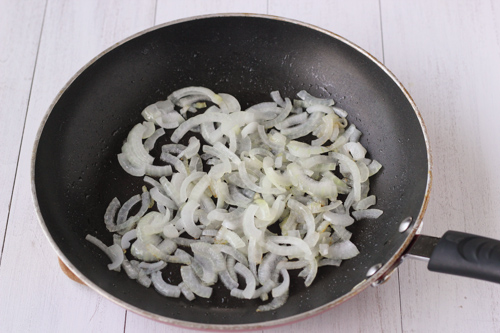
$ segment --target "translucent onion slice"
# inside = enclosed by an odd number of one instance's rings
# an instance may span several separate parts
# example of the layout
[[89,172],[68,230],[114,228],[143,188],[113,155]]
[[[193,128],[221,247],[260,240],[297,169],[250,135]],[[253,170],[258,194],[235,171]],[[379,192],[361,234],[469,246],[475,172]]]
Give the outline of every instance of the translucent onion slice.
[[366,152],[367,152],[365,148],[358,142],[347,142],[343,147],[344,150],[350,153],[353,159],[353,160],[357,161],[365,158]]
[[179,153],[178,158],[185,157],[189,159],[190,158],[194,157],[198,152],[200,148],[201,144],[199,140],[195,137],[190,137],[189,140],[189,145],[183,151]]
[[191,301],[195,299],[195,296],[193,292],[186,286],[184,282],[181,282],[179,285],[181,291],[184,296],[187,300]]
[[141,195],[138,194],[133,196],[123,204],[118,213],[117,217],[117,221],[116,221],[118,226],[124,223],[127,218],[129,214],[129,212],[134,205],[140,202],[141,202]]
[[311,156],[312,155],[318,155],[329,151],[329,147],[317,146],[312,146],[306,143],[292,140],[287,145],[288,151],[293,155],[302,158],[307,158]]
[[159,189],[156,187],[150,190],[150,194],[152,199],[156,202],[167,208],[172,209],[178,209],[178,207],[176,203],[171,199],[165,195],[161,193]]
[[312,114],[308,117],[306,121],[294,127],[281,130],[281,134],[285,135],[287,137],[291,140],[299,138],[304,136],[312,132],[315,128],[319,126],[322,120],[322,114],[317,112]]
[[187,87],[175,91],[167,97],[171,101],[175,104],[184,97],[192,95],[202,95],[206,96],[214,103],[220,105],[223,101],[222,97],[216,94],[211,90],[207,88],[203,87]]
[[319,234],[316,231],[316,225],[312,214],[308,207],[293,199],[289,199],[287,204],[290,209],[296,211],[298,215],[301,215],[306,224],[307,232],[304,238],[304,242],[311,248],[315,246],[319,238]]
[[354,199],[354,201],[359,201],[361,198],[361,186],[359,169],[355,162],[345,155],[331,151],[330,155],[338,160],[340,164],[345,166],[349,173],[352,181],[352,188]]
[[180,199],[178,192],[178,188],[174,188],[176,187],[165,177],[161,177],[159,180],[167,196],[175,202],[176,206],[176,208],[179,208],[182,204],[183,203]]
[[333,213],[333,212],[328,211],[323,214],[323,218],[329,222],[333,225],[342,226],[348,226],[354,223],[354,219],[348,214]]
[[207,255],[213,263],[215,272],[219,272],[225,270],[226,266],[226,262],[224,257],[218,247],[213,246],[210,244],[202,242],[197,242],[192,244],[191,243],[191,248],[194,254],[198,254]]
[[111,259],[112,263],[108,264],[108,270],[119,270],[123,262],[124,256],[123,250],[118,244],[114,244],[108,247],[101,241],[92,235],[88,234],[85,239],[96,246],[100,249]]
[[[250,270],[250,269],[240,263],[236,263],[235,267],[234,267],[236,272],[242,276],[245,280],[246,285],[244,290],[242,292],[242,296],[247,299],[251,299],[252,298],[256,288],[256,282],[255,277]],[[237,292],[233,291],[238,289],[234,289],[232,290],[231,291],[231,295],[233,295]]]
[[121,240],[121,248],[124,249],[124,250],[129,248],[130,246],[130,241],[137,238],[137,230],[135,229],[129,231],[124,234]]
[[146,274],[144,270],[140,269],[138,275],[137,282],[147,288],[149,288],[152,282],[148,275]]
[[161,270],[167,266],[167,263],[163,261],[159,261],[154,263],[141,262],[138,266],[140,268],[145,270],[146,274],[150,275]]
[[290,100],[287,97],[281,106],[283,109],[275,118],[264,122],[263,126],[267,129],[267,128],[271,128],[280,123],[289,116],[289,115],[293,108],[293,106]]
[[122,151],[127,154],[124,150],[130,149],[130,153],[133,157],[146,164],[152,164],[155,158],[151,156],[145,148],[143,144],[142,139],[147,136],[146,132],[149,128],[141,124],[136,124],[129,133],[126,142],[122,147]]
[[187,169],[183,162],[178,158],[168,153],[163,152],[160,157],[161,159],[167,163],[171,164],[177,171],[185,175],[187,175]]
[[121,206],[120,202],[116,197],[112,199],[112,200],[108,206],[105,213],[104,217],[104,221],[106,226],[109,230],[109,227],[116,225],[115,222],[115,217],[117,213]]
[[302,90],[297,93],[297,96],[310,105],[322,105],[331,106],[335,105],[335,101],[332,99],[324,99],[315,97],[310,94],[306,91]]
[[[158,179],[145,176],[144,181],[153,186],[149,194],[142,194],[141,214],[129,216],[131,207],[138,203],[137,198],[121,207],[117,198],[110,204],[105,214],[105,226],[124,235],[114,235],[115,242],[130,250],[131,254],[151,263],[128,262],[125,257],[121,264],[129,275],[144,286],[165,284],[159,271],[164,263],[185,264],[181,269],[182,283],[177,286],[168,285],[169,294],[174,287],[176,298],[182,293],[190,301],[197,296],[210,297],[213,289],[208,287],[220,279],[234,297],[268,299],[272,295],[274,299],[257,311],[272,310],[284,304],[288,296],[290,279],[288,269],[301,269],[299,275],[307,287],[314,281],[319,266],[336,264],[359,253],[351,241],[351,233],[345,227],[354,223],[354,219],[379,217],[381,211],[369,209],[376,202],[369,194],[369,177],[380,170],[381,164],[366,158],[366,151],[359,141],[361,132],[346,120],[347,112],[333,106],[334,100],[313,97],[305,91],[299,92],[300,101],[283,100],[277,91],[271,94],[273,102],[259,103],[242,112],[238,101],[232,95],[218,94],[203,87],[188,87],[172,93],[168,100],[148,106],[142,113],[147,122],[136,125],[127,138],[118,157],[120,163],[128,173],[139,176],[150,175]],[[155,125],[174,129],[170,144],[162,146],[162,157],[168,165],[154,166],[150,154],[157,139],[166,133],[163,128],[156,130]],[[208,144],[204,145],[194,136],[190,136],[188,147],[177,143],[189,131],[200,133]],[[208,99],[214,103],[204,113],[184,118],[188,112],[197,112],[199,108],[206,108]],[[317,138],[309,144],[293,140],[311,134]],[[237,273],[246,279],[245,289],[238,289]],[[280,236],[267,228],[279,220]],[[176,246],[190,246],[193,257]],[[158,212],[143,215],[155,203]],[[347,195],[345,202],[336,199],[338,193]],[[178,237],[185,232],[189,238]],[[198,156],[201,145],[204,154]],[[343,179],[336,177],[340,171]],[[137,228],[129,231],[137,223]]]
[[331,245],[328,251],[328,253],[325,257],[332,259],[343,260],[352,258],[359,254],[359,252],[357,248],[351,241],[347,240],[344,241],[335,243]]
[[241,111],[241,107],[239,101],[233,96],[229,94],[224,93],[220,93],[218,94],[222,99],[222,103],[219,104],[222,112],[229,113]]
[[187,200],[188,196],[187,189],[189,184],[197,180],[205,175],[205,173],[203,172],[193,172],[185,178],[179,190],[179,197],[181,202],[185,202]]
[[383,211],[378,209],[367,209],[363,210],[353,211],[352,214],[353,216],[357,221],[363,219],[376,219],[380,217],[382,215]]
[[230,245],[236,249],[242,248],[246,246],[246,244],[241,238],[238,234],[228,229],[224,226],[222,226],[219,230],[216,236],[217,239],[227,241]]
[[370,177],[378,172],[382,167],[382,165],[378,162],[379,161],[373,160],[372,161],[368,166],[369,171],[369,175]]
[[283,295],[273,298],[273,300],[269,303],[262,305],[259,306],[256,311],[259,312],[271,311],[275,310],[279,308],[285,304],[288,298],[288,292],[285,292]]
[[346,118],[348,115],[346,111],[337,107],[332,107],[333,111],[340,117],[342,118]]
[[122,263],[122,267],[130,279],[137,279],[139,274],[139,268],[128,261],[128,260],[125,255]]
[[[334,201],[337,197],[337,187],[335,183],[331,178],[327,177],[323,177],[318,181],[309,177],[305,172],[305,170],[296,163],[290,163],[287,167],[288,172],[290,173],[290,177],[292,181],[297,182],[294,185],[298,186],[301,190],[315,197],[327,198]],[[359,192],[360,190],[360,183],[359,185]]]
[[196,239],[200,237],[202,230],[195,224],[194,219],[194,214],[195,210],[199,207],[198,203],[194,201],[189,201],[181,208],[181,220],[185,230],[190,236]]
[[225,287],[229,290],[237,289],[239,285],[238,281],[232,278],[228,271],[226,269],[225,271],[219,272],[219,276]]
[[162,273],[160,271],[156,271],[151,274],[151,280],[156,291],[162,295],[168,297],[172,297],[176,298],[180,297],[181,289],[179,286],[172,285],[165,282],[162,277]]
[[267,189],[255,184],[251,180],[249,176],[246,168],[245,163],[241,163],[238,165],[238,169],[239,175],[244,185],[249,189],[255,192],[270,194],[280,194],[286,192],[282,189],[276,188]]
[[[178,127],[174,132],[171,137],[171,142],[178,143],[183,136],[190,130],[195,127],[208,122],[215,123],[222,123],[230,121],[228,118],[235,119],[239,119],[236,117],[240,117],[240,122],[235,123],[235,125],[240,124],[246,124],[248,119],[253,119],[250,117],[245,112],[239,111],[241,112],[235,112],[231,114],[232,118],[226,114],[222,113],[217,113],[213,112],[201,114],[188,119]],[[215,131],[209,136],[211,141],[220,138],[220,134],[214,135]]]
[[192,267],[190,266],[182,266],[180,269],[182,279],[185,285],[195,294],[203,298],[210,298],[213,288],[209,287],[202,284],[196,275]]
[[[267,238],[266,247],[269,251],[278,255],[285,256],[293,257],[300,256],[311,256],[312,252],[307,243],[303,240],[299,238],[287,236],[271,236]],[[277,244],[285,244],[291,246],[281,246]]]
[[282,256],[269,252],[269,253],[265,255],[259,267],[258,272],[258,281],[262,284],[271,279],[271,277],[276,268],[277,264],[284,258]]
[[155,144],[158,139],[159,138],[165,134],[165,130],[162,128],[161,128],[157,130],[150,136],[148,138],[144,143],[144,147],[147,152],[149,152],[153,149]]
[[373,195],[371,195],[367,197],[354,204],[353,207],[356,210],[365,210],[372,206],[376,204],[376,197]]
[[286,269],[282,268],[280,271],[280,273],[283,278],[283,279],[282,283],[278,286],[272,289],[272,295],[274,298],[279,297],[286,294],[288,292],[290,283],[290,277],[288,272]]

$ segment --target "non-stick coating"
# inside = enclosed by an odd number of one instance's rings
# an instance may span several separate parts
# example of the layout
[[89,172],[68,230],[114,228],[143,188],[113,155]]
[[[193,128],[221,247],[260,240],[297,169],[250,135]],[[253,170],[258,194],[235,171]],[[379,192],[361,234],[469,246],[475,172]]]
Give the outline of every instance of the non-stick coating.
[[[138,36],[111,50],[86,68],[66,89],[55,104],[44,126],[35,155],[34,186],[42,220],[54,243],[75,268],[106,293],[131,305],[179,324],[183,321],[219,325],[237,325],[269,322],[295,316],[333,302],[348,293],[365,278],[368,268],[378,263],[387,263],[399,251],[409,234],[398,232],[399,223],[408,216],[416,219],[421,211],[427,186],[428,158],[424,134],[414,108],[397,83],[374,61],[349,44],[329,33],[300,24],[266,17],[230,16],[203,18],[171,24]],[[240,100],[243,108],[255,103],[270,100],[269,93],[275,89],[292,99],[302,88],[319,97],[331,97],[349,113],[348,120],[363,132],[361,142],[368,150],[370,156],[384,164],[381,172],[372,179],[372,193],[378,197],[377,207],[385,212],[377,221],[361,221],[349,228],[353,233],[352,240],[362,253],[356,258],[343,262],[341,267],[321,267],[311,288],[305,288],[301,278],[293,278],[288,302],[277,311],[258,313],[254,310],[263,302],[259,300],[243,301],[231,298],[223,289],[216,286],[213,299],[189,302],[185,298],[173,299],[162,297],[151,288],[146,289],[122,273],[107,270],[109,259],[84,239],[87,234],[94,235],[111,245],[112,237],[104,227],[103,214],[109,202],[116,196],[123,202],[133,195],[141,192],[142,179],[129,176],[119,166],[116,156],[130,129],[140,120],[143,107],[164,99],[174,90],[193,85],[231,94]],[[172,274],[170,282],[179,283],[178,274]]]

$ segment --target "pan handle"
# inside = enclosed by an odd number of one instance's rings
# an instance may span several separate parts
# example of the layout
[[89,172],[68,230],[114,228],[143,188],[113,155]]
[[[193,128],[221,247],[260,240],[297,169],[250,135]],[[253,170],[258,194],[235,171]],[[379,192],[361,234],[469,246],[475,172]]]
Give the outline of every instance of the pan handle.
[[471,234],[455,231],[447,231],[441,239],[422,235],[417,236],[416,240],[407,254],[410,257],[425,258],[429,258],[428,269],[432,271],[462,276],[500,283],[500,241],[493,239]]

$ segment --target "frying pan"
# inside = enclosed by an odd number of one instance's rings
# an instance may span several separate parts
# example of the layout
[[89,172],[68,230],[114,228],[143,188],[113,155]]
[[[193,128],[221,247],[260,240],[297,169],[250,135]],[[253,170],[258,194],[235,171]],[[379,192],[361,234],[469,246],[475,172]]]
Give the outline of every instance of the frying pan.
[[[405,257],[431,258],[428,269],[500,282],[500,248],[496,240],[450,231],[441,238],[418,235],[428,198],[431,181],[431,163],[429,145],[422,119],[412,99],[393,74],[372,56],[354,44],[335,34],[300,22],[270,16],[241,14],[197,17],[165,24],[138,34],[110,48],[80,70],[56,98],[41,125],[34,148],[32,164],[32,185],[33,197],[42,228],[60,258],[81,281],[105,297],[132,311],[155,320],[189,328],[238,330],[263,328],[292,322],[320,313],[354,296],[370,285],[384,282]],[[229,297],[224,287],[216,286],[211,300],[169,299],[139,285],[124,274],[107,270],[108,259],[84,238],[89,233],[111,245],[112,239],[103,222],[104,211],[113,197],[117,196],[122,202],[140,191],[143,179],[128,176],[119,165],[116,156],[130,129],[142,119],[140,113],[145,106],[166,98],[172,91],[187,86],[206,86],[214,91],[232,94],[242,103],[242,109],[256,103],[269,100],[269,92],[279,90],[283,96],[293,97],[303,88],[313,95],[332,98],[349,113],[348,120],[362,131],[362,143],[383,168],[373,179],[370,191],[378,197],[377,207],[385,212],[379,219],[360,221],[349,228],[361,255],[343,262],[340,267],[321,267],[312,286],[305,288],[301,278],[292,276],[289,300],[283,307],[271,312],[256,313],[260,300],[240,300]],[[181,282],[175,272],[165,272],[172,281]]]

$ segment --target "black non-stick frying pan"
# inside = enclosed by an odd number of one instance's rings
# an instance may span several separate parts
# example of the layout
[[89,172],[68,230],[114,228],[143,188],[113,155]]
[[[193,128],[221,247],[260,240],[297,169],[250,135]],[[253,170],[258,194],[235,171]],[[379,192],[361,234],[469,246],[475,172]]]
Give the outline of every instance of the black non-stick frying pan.
[[[218,15],[178,21],[150,29],[114,46],[89,63],[74,77],[57,97],[42,124],[33,154],[32,177],[34,200],[43,229],[63,262],[86,284],[104,296],[130,310],[162,322],[193,328],[218,329],[249,329],[279,325],[320,313],[348,299],[372,284],[384,281],[405,255],[431,256],[430,269],[462,274],[499,282],[499,248],[497,242],[479,237],[449,231],[442,239],[417,235],[428,198],[431,176],[429,147],[422,120],[411,98],[399,82],[383,65],[362,49],[335,34],[306,24],[274,17],[255,15]],[[244,108],[255,103],[269,100],[269,92],[279,90],[283,96],[294,97],[297,92],[304,89],[315,96],[332,98],[349,113],[348,119],[363,132],[361,141],[372,157],[382,163],[384,169],[372,179],[372,193],[378,197],[377,207],[385,212],[379,219],[356,222],[350,229],[361,254],[337,267],[321,267],[313,285],[306,289],[301,278],[293,277],[288,302],[274,312],[256,313],[260,300],[240,300],[229,297],[224,287],[216,287],[211,300],[197,299],[191,303],[184,298],[169,299],[141,286],[127,276],[107,269],[108,259],[84,238],[91,233],[111,245],[112,239],[103,222],[104,211],[113,197],[117,196],[122,202],[140,191],[142,179],[128,176],[119,165],[116,157],[129,130],[142,119],[140,113],[145,106],[166,98],[173,90],[188,86],[201,86],[236,96]],[[180,278],[173,273],[173,282]]]

